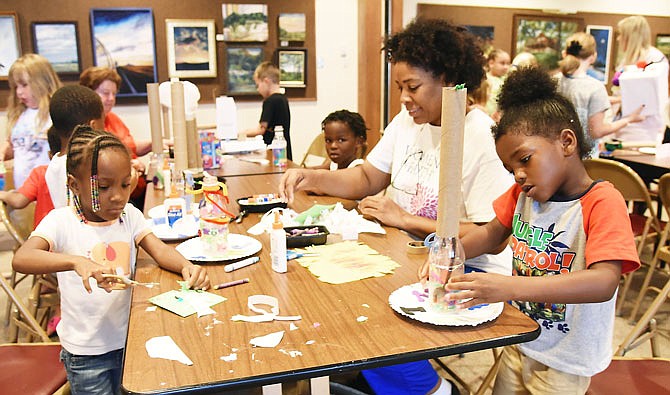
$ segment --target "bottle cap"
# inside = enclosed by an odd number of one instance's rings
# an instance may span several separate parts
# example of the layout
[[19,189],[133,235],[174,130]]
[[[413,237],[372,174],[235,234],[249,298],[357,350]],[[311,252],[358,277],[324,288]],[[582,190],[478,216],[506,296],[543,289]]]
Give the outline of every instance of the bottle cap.
[[272,225],[272,229],[282,229],[283,227],[283,225],[280,219],[278,210],[277,212],[276,210],[274,213],[274,221]]

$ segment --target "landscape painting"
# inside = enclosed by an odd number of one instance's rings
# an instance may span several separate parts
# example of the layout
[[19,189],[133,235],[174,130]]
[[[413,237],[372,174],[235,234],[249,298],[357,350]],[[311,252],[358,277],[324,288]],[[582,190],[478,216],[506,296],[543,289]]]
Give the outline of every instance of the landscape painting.
[[279,42],[291,41],[300,42],[305,41],[306,35],[306,30],[305,13],[281,13],[278,18],[279,32]]
[[268,17],[267,4],[222,4],[223,30],[224,40],[230,42],[264,42],[268,40]]
[[190,78],[198,78],[217,77],[217,66],[215,36],[215,20],[188,20],[166,19],[167,39],[167,52],[169,77]]
[[528,15],[515,15],[514,18],[512,57],[521,52],[529,52],[533,54],[538,61],[539,65],[546,70],[552,71],[558,68],[558,63],[562,49],[565,47],[565,42],[570,35],[577,32],[583,31],[583,23],[582,19],[576,18],[569,18],[550,16]]
[[227,48],[227,63],[228,95],[251,94],[256,94],[257,92],[255,83],[253,79],[253,75],[256,68],[263,60],[263,49],[259,47],[248,47],[231,48]]
[[50,62],[54,69],[59,74],[79,74],[81,70],[77,34],[77,26],[76,22],[32,22],[33,40],[33,48],[34,52],[43,56]]
[[94,51],[94,65],[115,68],[122,78],[122,83],[117,96],[146,96],[146,84],[157,82],[154,28],[152,10],[148,8],[110,8],[108,9],[91,9],[92,40]]
[[307,58],[306,53],[306,49],[279,49],[277,53],[277,63],[280,70],[280,86],[285,87],[306,87],[306,64]]
[[0,12],[0,79],[7,79],[11,65],[21,56],[20,44],[17,25],[17,15],[13,12]]

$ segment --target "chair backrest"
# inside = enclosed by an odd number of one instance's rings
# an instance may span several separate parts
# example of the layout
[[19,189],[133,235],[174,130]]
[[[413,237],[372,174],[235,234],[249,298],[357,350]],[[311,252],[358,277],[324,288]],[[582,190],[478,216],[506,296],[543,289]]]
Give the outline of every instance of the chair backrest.
[[4,201],[0,201],[0,218],[5,227],[9,233],[16,242],[17,243],[17,247],[22,245],[25,242],[26,238],[22,231],[17,228],[12,222],[10,218],[9,209],[7,205]]
[[302,160],[300,164],[301,167],[317,166],[323,163],[328,157],[325,145],[325,141],[322,133],[318,133],[310,145]]
[[614,160],[597,158],[585,159],[584,164],[587,171],[591,178],[596,179],[602,179],[611,182],[623,196],[626,201],[634,201],[645,202],[650,210],[654,210],[650,194],[644,182],[638,174],[628,166],[620,162]]
[[17,324],[22,328],[30,332],[40,338],[44,342],[51,342],[51,340],[47,334],[27,308],[10,284],[4,277],[0,275],[0,285],[7,295],[9,300],[16,306],[21,315],[21,319],[17,320]]

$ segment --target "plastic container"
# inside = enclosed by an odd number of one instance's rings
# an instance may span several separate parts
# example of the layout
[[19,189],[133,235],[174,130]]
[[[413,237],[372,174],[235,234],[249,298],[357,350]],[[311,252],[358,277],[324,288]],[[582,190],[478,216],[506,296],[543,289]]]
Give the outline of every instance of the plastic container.
[[284,229],[287,235],[286,243],[288,248],[295,248],[313,245],[321,245],[326,243],[329,232],[325,226],[321,225],[306,225],[302,226],[297,226],[285,227]]
[[200,202],[199,211],[200,236],[203,248],[203,252],[208,255],[217,256],[225,254],[228,246],[227,238],[228,236],[228,226],[230,218],[225,209],[228,199],[224,184],[220,184],[215,176],[205,175],[202,185],[202,190],[203,196]]
[[283,126],[277,124],[274,128],[275,135],[273,140],[271,144],[273,157],[273,165],[280,168],[287,168],[287,142],[285,139],[284,133]]
[[275,210],[274,217],[274,221],[272,225],[272,229],[270,234],[271,254],[271,266],[274,271],[280,273],[287,273],[287,259],[286,255],[287,245],[287,239],[285,230],[279,216],[279,212]]

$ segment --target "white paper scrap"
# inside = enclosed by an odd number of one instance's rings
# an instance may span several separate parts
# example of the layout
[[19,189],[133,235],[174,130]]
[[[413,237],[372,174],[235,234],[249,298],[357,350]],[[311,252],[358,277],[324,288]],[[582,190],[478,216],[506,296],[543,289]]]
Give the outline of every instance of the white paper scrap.
[[262,336],[253,338],[250,340],[250,344],[257,347],[263,347],[272,348],[277,346],[281,341],[284,335],[285,331],[280,331],[272,333]]
[[234,352],[230,354],[225,356],[221,356],[220,359],[224,361],[229,362],[237,360],[237,353],[234,353]]
[[315,343],[317,341],[313,340],[309,340],[305,342],[306,345],[310,345]]
[[299,329],[298,328],[294,323],[290,323],[289,329],[292,331],[295,330]]
[[358,322],[364,322],[368,320],[368,317],[364,316],[359,316],[357,319]]
[[145,311],[149,312],[153,312],[157,310],[157,306],[148,306]]
[[279,349],[279,351],[294,358],[297,356],[301,356],[303,355],[301,351],[297,350],[290,350],[288,351],[284,349]]
[[160,358],[178,361],[189,366],[193,365],[193,363],[184,353],[170,336],[162,336],[160,337],[155,337],[147,340],[145,346],[149,356],[153,358]]

